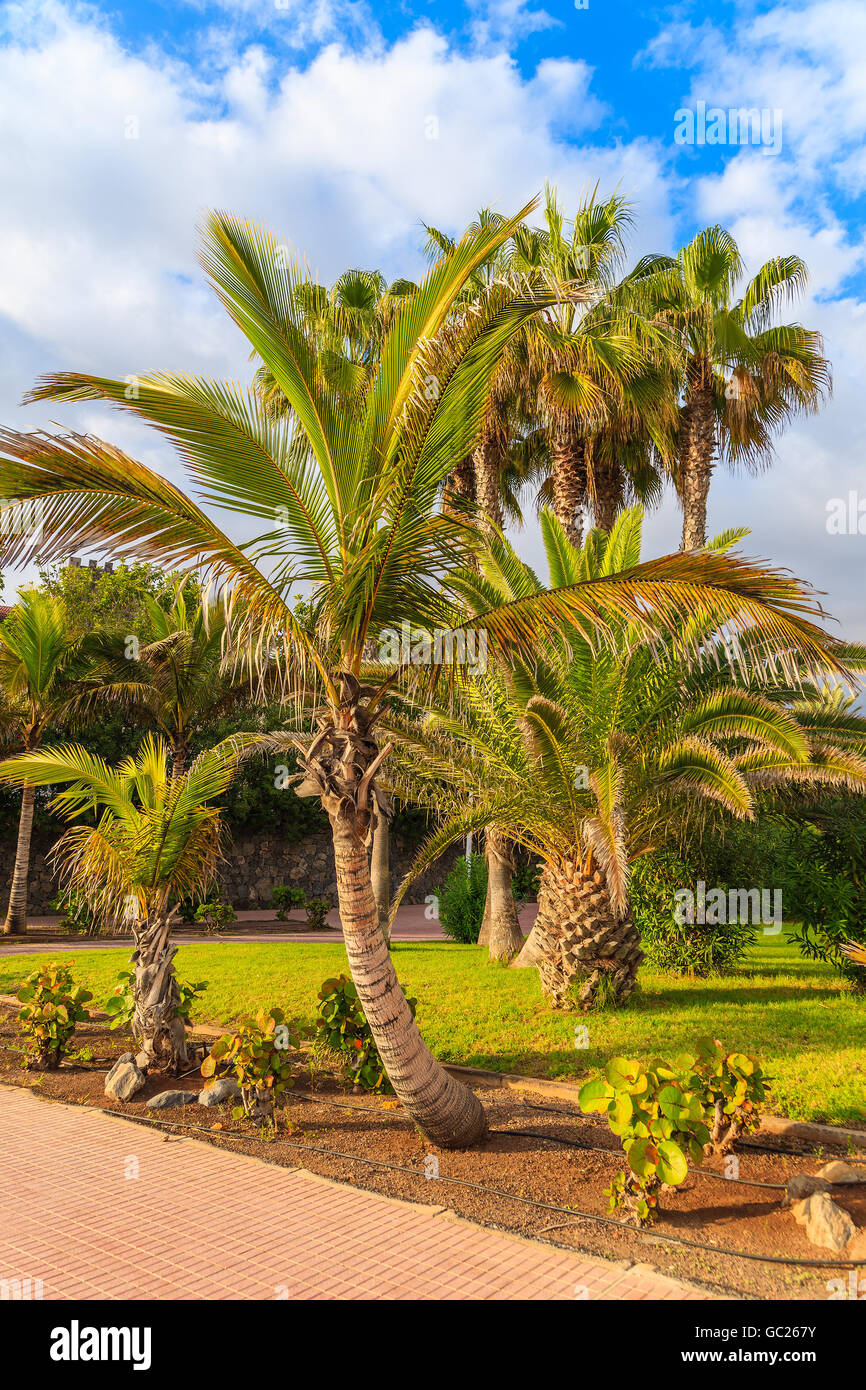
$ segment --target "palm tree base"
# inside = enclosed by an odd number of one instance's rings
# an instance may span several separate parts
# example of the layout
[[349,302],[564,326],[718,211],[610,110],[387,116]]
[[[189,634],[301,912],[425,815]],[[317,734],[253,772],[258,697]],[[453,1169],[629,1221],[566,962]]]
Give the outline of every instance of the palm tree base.
[[[548,864],[543,872],[539,894],[539,912],[534,931],[539,973],[543,992],[554,1008],[589,1010],[598,1002],[622,1003],[636,986],[638,967],[644,959],[639,936],[630,912],[620,919],[614,914],[602,874],[584,875],[578,866],[571,864],[559,870]],[[582,982],[575,1000],[575,984]]]

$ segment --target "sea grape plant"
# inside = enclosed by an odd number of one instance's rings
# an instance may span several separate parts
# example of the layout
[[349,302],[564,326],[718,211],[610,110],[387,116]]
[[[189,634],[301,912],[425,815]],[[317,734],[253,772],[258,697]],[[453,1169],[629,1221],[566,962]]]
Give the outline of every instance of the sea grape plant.
[[249,1118],[257,1121],[268,1117],[276,1127],[276,1102],[294,1083],[294,1065],[288,1053],[300,1047],[301,1037],[295,1025],[287,1023],[282,1009],[272,1008],[258,1012],[255,1021],[244,1022],[236,1030],[217,1039],[201,1066],[201,1072],[206,1077],[233,1075],[239,1085],[242,1104],[233,1108],[234,1119]]
[[[365,1090],[380,1093],[390,1093],[392,1089],[367,1020],[359,1001],[355,987],[349,976],[342,974],[337,977],[326,979],[319,990],[319,1017],[316,1022],[320,1037],[331,1051],[339,1053],[345,1061],[345,1078]],[[414,1018],[417,1000],[410,997],[407,1001]]]
[[760,1122],[760,1110],[766,1095],[766,1082],[757,1058],[738,1052],[727,1053],[719,1041],[700,1039],[693,1052],[677,1055],[672,1064],[658,1059],[648,1068],[639,1061],[616,1056],[605,1065],[604,1076],[587,1082],[580,1091],[579,1102],[584,1112],[606,1114],[611,1131],[620,1138],[629,1170],[618,1173],[605,1191],[611,1212],[622,1209],[631,1214],[638,1225],[653,1221],[657,1216],[660,1192],[680,1186],[687,1176],[689,1160],[699,1164],[706,1149],[726,1153],[739,1135],[756,1129]]
[[94,996],[82,987],[75,987],[69,966],[52,962],[30,973],[16,996],[22,1007],[17,1017],[19,1029],[26,1046],[25,1066],[48,1070],[56,1069],[68,1048],[77,1023],[88,1020],[89,1015],[84,1006]]

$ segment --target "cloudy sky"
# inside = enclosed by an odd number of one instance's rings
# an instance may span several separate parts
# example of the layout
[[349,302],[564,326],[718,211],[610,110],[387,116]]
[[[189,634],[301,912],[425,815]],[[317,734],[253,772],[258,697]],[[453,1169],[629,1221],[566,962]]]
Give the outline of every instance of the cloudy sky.
[[[203,283],[195,257],[195,227],[203,209],[217,206],[269,223],[326,280],[350,265],[377,266],[389,277],[421,272],[422,220],[459,232],[482,205],[513,212],[551,179],[567,208],[592,184],[626,193],[636,212],[631,255],[673,251],[705,224],[721,222],[732,231],[752,271],[769,255],[797,252],[811,268],[810,287],[795,314],[823,333],[834,370],[834,400],[817,418],[795,423],[779,443],[774,471],[756,479],[720,474],[710,495],[710,530],[751,525],[748,552],[790,567],[820,588],[847,635],[866,638],[863,588],[866,535],[828,533],[828,506],[852,492],[866,504],[863,429],[866,287],[863,216],[866,187],[866,7],[858,0],[774,4],[683,0],[671,7],[609,0],[468,0],[140,0],[96,5],[27,0],[0,6],[0,421],[21,430],[58,423],[102,434],[175,479],[180,470],[152,433],[104,407],[20,407],[21,396],[39,372],[67,367],[121,377],[156,368],[245,377],[249,371],[245,346]],[[765,145],[677,142],[677,111],[698,111],[713,108],[766,110]],[[680,522],[670,497],[647,527],[647,554],[677,548]],[[528,559],[539,557],[537,530],[531,523],[517,542]],[[23,576],[4,575],[7,602]]]

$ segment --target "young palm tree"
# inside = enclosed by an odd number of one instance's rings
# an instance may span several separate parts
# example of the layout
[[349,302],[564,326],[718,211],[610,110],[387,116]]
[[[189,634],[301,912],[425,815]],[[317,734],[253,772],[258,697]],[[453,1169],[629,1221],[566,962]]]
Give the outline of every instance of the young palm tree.
[[176,1012],[180,1000],[173,962],[177,949],[169,940],[172,913],[169,903],[208,891],[220,857],[221,827],[219,809],[213,804],[226,790],[244,753],[267,743],[267,736],[235,736],[199,756],[181,776],[175,774],[164,739],[147,735],[138,753],[115,769],[77,745],[70,745],[23,754],[0,763],[0,778],[17,786],[67,786],[54,797],[51,806],[70,822],[88,811],[97,813],[96,825],[72,825],[51,852],[64,889],[83,896],[94,912],[129,925],[134,939],[133,1031],[147,1056],[146,1067],[176,1071],[188,1065],[183,1021]]
[[196,730],[251,695],[250,684],[239,671],[225,668],[223,654],[226,625],[224,606],[218,602],[205,602],[189,607],[181,588],[168,611],[148,597],[144,598],[154,637],[135,654],[128,654],[128,637],[106,633],[91,644],[92,667],[86,687],[71,706],[80,718],[91,720],[99,711],[120,708],[133,723],[159,731],[169,743],[175,776],[183,774],[188,760],[191,738]]
[[[629,866],[641,855],[679,839],[691,819],[716,812],[751,818],[757,788],[788,782],[833,783],[866,790],[866,721],[858,720],[859,747],[808,699],[788,708],[765,676],[750,688],[736,685],[724,649],[718,614],[710,604],[693,614],[682,633],[647,644],[633,626],[623,622],[612,645],[600,646],[567,629],[537,652],[532,663],[517,661],[464,680],[455,699],[416,719],[394,722],[399,792],[440,804],[443,821],[418,854],[410,878],[467,831],[493,824],[543,860],[538,919],[518,964],[538,964],[544,991],[557,1007],[567,1001],[574,976],[582,978],[581,1005],[590,1007],[603,980],[617,1002],[632,991],[643,954],[628,903]],[[581,552],[571,547],[552,512],[541,517],[552,585],[593,581],[639,564],[641,512],[635,508],[617,519],[609,538],[593,530]],[[487,608],[493,601],[515,601],[542,590],[538,579],[507,545],[499,544],[482,561],[483,578],[464,572],[461,586],[472,609]],[[726,550],[736,537],[730,534],[715,546]]]
[[[69,636],[68,624],[62,602],[36,590],[22,592],[15,606],[0,626],[0,683],[6,699],[5,718],[6,732],[28,752],[36,751],[52,727],[69,716],[72,690],[71,674],[79,663],[80,639]],[[35,790],[32,784],[22,783],[22,801],[14,869],[4,929],[5,934],[22,934],[26,931],[31,840],[34,811]]]
[[[319,687],[321,700],[315,736],[294,736],[304,770],[298,793],[318,797],[331,822],[341,919],[352,978],[395,1092],[426,1136],[447,1148],[472,1144],[487,1131],[483,1107],[471,1092],[445,1073],[426,1048],[400,988],[378,921],[365,843],[380,769],[390,749],[379,746],[375,726],[387,701],[387,685],[365,686],[359,678],[367,642],[404,621],[435,628],[452,593],[453,568],[481,538],[469,522],[437,510],[442,480],[478,439],[491,374],[510,338],[546,300],[521,294],[468,318],[462,335],[448,334],[445,353],[438,337],[464,284],[532,209],[527,208],[501,226],[465,237],[396,309],[365,392],[352,401],[335,392],[300,319],[295,291],[304,278],[271,234],[225,214],[212,214],[205,225],[202,259],[216,292],[291,404],[291,416],[276,420],[262,409],[255,392],[234,384],[166,374],[139,377],[133,394],[126,382],[71,373],[52,374],[33,394],[35,399],[107,399],[151,422],[179,450],[201,495],[210,505],[263,521],[264,534],[240,546],[178,488],[111,445],[87,436],[0,434],[0,496],[41,499],[46,519],[42,553],[101,546],[118,556],[130,551],[170,567],[203,565],[225,590],[235,641],[253,663],[278,665],[287,681]],[[677,556],[614,576],[496,606],[473,621],[486,632],[489,646],[530,650],[539,633],[565,619],[600,639],[624,616],[645,631],[674,629],[710,597],[732,625],[772,651],[783,641],[816,665],[828,661],[825,635],[807,617],[817,611],[796,580],[725,556]],[[1,530],[0,564],[22,563],[34,549],[27,539]],[[310,587],[315,639],[292,611],[292,590],[302,583]]]
[[799,256],[779,256],[766,262],[735,301],[734,292],[744,266],[734,238],[718,225],[702,231],[644,282],[638,297],[646,313],[664,318],[674,331],[680,346],[680,384],[681,404],[678,437],[677,484],[683,512],[682,549],[690,550],[705,544],[707,501],[715,458],[755,469],[770,463],[774,436],[797,414],[815,412],[831,385],[829,364],[824,357],[821,335],[796,323],[773,324],[778,307],[802,293],[809,273]]

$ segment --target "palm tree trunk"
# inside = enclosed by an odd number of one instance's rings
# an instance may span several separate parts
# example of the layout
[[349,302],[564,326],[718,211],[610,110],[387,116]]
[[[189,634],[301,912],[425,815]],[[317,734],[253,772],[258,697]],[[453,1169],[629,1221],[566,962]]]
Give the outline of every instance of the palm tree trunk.
[[377,908],[379,925],[386,943],[390,941],[390,879],[389,856],[389,823],[387,818],[377,807],[374,813],[371,852],[371,881]]
[[577,857],[559,866],[545,865],[540,884],[538,917],[533,931],[542,989],[554,1008],[569,1008],[572,985],[582,979],[577,1003],[582,1010],[591,1009],[601,987],[608,1001],[622,1003],[635,987],[638,967],[644,958],[638,933],[630,911],[620,918],[615,914],[601,873],[584,874]]
[[509,961],[520,952],[524,943],[512,891],[513,859],[507,837],[494,828],[488,828],[485,837],[485,851],[488,873],[488,885],[485,913],[487,932],[485,940],[479,944],[489,944],[489,960]]
[[621,468],[615,459],[596,461],[593,470],[594,518],[596,527],[609,534],[622,507],[623,499],[623,481]]
[[177,780],[185,774],[188,758],[188,739],[186,734],[178,734],[172,741],[172,777]]
[[475,494],[476,500],[483,513],[481,520],[486,530],[488,521],[498,528],[502,529],[503,517],[500,483],[503,462],[498,433],[491,425],[486,424],[481,439],[472,457],[475,482]]
[[15,862],[6,918],[4,925],[4,934],[26,934],[27,920],[29,868],[35,792],[32,784],[23,784],[22,799]]
[[580,423],[575,417],[560,415],[551,429],[550,442],[552,470],[553,510],[571,543],[578,547],[582,544],[582,522],[577,515],[585,502],[587,479],[585,449]]
[[458,515],[463,514],[459,506],[449,505],[452,498],[455,503],[474,501],[475,491],[473,461],[471,456],[461,460],[446,478],[443,490],[443,510],[456,512]]
[[160,914],[143,923],[132,924],[136,949],[133,953],[134,971],[133,993],[134,1005],[132,1030],[148,1057],[146,1068],[176,1073],[189,1064],[184,1023],[177,1013],[180,997],[173,962],[177,948],[169,942],[170,923],[167,916]]
[[380,925],[365,843],[372,809],[380,792],[373,779],[389,749],[379,750],[372,728],[375,717],[362,701],[372,693],[349,671],[340,672],[340,696],[324,726],[309,745],[296,743],[305,775],[295,791],[302,796],[318,796],[331,822],[340,913],[349,966],[358,996],[395,1094],[426,1137],[443,1148],[465,1148],[481,1141],[488,1131],[486,1112],[474,1093],[449,1075],[425,1046],[399,983]]
[[339,815],[331,817],[340,915],[352,979],[390,1081],[399,1100],[429,1141],[444,1148],[466,1148],[479,1142],[487,1135],[487,1115],[474,1093],[446,1073],[426,1047],[398,981],[393,962],[379,926],[366,852],[349,821]]
[[715,408],[712,387],[706,380],[707,372],[700,371],[699,364],[691,364],[680,426],[679,455],[679,486],[683,517],[681,551],[701,548],[706,542],[707,503],[713,467],[713,457],[715,445]]

